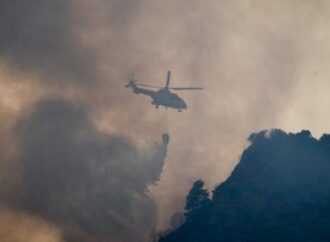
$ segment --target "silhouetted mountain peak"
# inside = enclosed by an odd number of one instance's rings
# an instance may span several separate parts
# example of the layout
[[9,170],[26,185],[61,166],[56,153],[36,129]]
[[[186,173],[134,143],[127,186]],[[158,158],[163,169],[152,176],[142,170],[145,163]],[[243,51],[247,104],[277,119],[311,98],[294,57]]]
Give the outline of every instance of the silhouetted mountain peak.
[[271,130],[252,134],[248,139],[252,143],[243,153],[240,161],[228,179],[214,190],[210,205],[202,207],[194,218],[186,219],[186,223],[176,230],[164,237],[160,241],[194,242],[230,241],[330,241],[330,135],[324,135],[318,140],[312,137],[311,132],[304,130],[296,134],[286,133],[281,130]]

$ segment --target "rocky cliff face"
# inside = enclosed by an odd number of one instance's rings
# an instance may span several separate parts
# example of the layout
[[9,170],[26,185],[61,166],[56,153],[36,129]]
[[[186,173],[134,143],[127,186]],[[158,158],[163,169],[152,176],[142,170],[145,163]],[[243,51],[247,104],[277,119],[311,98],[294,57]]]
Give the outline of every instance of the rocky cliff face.
[[318,140],[312,137],[309,131],[303,131],[296,134],[286,133],[280,130],[272,130],[253,134],[249,137],[250,147],[243,152],[240,162],[227,180],[213,191],[213,196],[209,203],[198,207],[197,211],[186,213],[186,222],[178,228],[160,239],[160,242],[196,242],[229,241],[233,242],[252,241],[256,242],[267,241],[330,241],[330,135],[324,135]]

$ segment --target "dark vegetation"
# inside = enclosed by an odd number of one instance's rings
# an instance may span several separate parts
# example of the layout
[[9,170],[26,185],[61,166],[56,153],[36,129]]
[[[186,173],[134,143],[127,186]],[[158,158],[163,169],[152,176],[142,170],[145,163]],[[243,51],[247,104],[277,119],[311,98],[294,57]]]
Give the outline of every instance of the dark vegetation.
[[266,131],[251,135],[249,139],[251,146],[243,152],[241,160],[228,179],[213,190],[213,198],[209,197],[208,191],[203,187],[203,181],[195,181],[186,199],[185,216],[185,221],[180,227],[160,237],[159,242],[211,242],[215,241],[238,242],[248,241],[252,242],[289,241],[330,241],[330,135],[324,135],[318,140],[312,137],[309,131],[303,131],[296,134],[286,133],[280,130],[274,130],[270,132]]

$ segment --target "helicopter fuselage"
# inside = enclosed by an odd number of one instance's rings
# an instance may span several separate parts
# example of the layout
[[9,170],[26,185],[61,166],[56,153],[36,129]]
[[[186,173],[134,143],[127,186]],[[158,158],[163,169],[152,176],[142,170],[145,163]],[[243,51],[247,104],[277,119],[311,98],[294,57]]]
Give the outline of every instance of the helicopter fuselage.
[[156,108],[159,106],[169,107],[177,109],[180,111],[184,109],[187,109],[187,106],[185,102],[176,94],[171,92],[167,89],[166,88],[162,88],[156,92],[153,98],[152,104],[156,106]]
[[187,106],[183,99],[181,98],[176,94],[171,92],[166,88],[162,88],[157,91],[155,91],[147,89],[137,87],[134,82],[131,82],[131,83],[127,85],[127,87],[131,87],[136,94],[143,94],[151,97],[152,99],[152,104],[157,108],[160,106],[168,107],[172,108],[177,109],[180,111],[187,109]]

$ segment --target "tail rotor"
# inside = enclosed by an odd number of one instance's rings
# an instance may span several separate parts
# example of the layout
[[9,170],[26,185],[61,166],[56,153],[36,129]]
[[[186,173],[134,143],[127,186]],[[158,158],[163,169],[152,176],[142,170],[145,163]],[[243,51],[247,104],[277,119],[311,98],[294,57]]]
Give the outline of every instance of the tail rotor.
[[135,85],[136,85],[137,80],[135,78],[134,73],[131,73],[128,77],[128,81],[130,82],[126,85],[125,86],[126,88],[131,87]]

